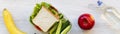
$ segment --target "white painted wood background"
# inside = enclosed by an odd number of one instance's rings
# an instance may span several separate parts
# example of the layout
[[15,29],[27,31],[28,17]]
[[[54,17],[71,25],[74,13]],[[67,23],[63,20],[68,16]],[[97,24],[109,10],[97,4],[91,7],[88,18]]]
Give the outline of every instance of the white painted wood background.
[[[98,12],[94,10],[92,10],[89,8],[88,7],[89,4],[96,4],[97,0],[0,0],[0,34],[9,34],[4,24],[2,14],[4,8],[7,8],[11,13],[15,22],[16,26],[21,30],[25,32],[27,32],[27,34],[32,34],[37,33],[38,34],[42,34],[42,33],[35,29],[31,23],[29,21],[29,17],[33,11],[33,7],[34,7],[36,3],[39,3],[43,1],[47,2],[51,4],[55,7],[62,13],[70,20],[72,25],[72,29],[70,30],[68,34],[120,34],[119,32],[120,32],[119,30],[118,32],[117,29],[113,29],[110,25],[109,27],[109,24],[105,23],[107,22],[101,18],[101,13]],[[88,31],[84,31],[80,29],[77,23],[78,17],[82,14],[84,13],[89,13],[93,15],[95,19],[95,26],[93,27],[94,28]],[[119,12],[120,10],[119,11],[120,8],[120,0],[102,0],[106,5],[115,7]],[[120,23],[119,21],[118,23]]]

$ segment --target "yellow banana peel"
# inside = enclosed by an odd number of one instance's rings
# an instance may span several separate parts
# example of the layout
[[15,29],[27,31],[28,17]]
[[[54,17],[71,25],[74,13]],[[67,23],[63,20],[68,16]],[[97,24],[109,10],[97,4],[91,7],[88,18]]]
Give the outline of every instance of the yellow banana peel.
[[10,34],[26,34],[26,33],[19,30],[14,23],[13,18],[12,20],[12,15],[10,13],[7,9],[4,9],[3,12],[3,16],[6,27]]

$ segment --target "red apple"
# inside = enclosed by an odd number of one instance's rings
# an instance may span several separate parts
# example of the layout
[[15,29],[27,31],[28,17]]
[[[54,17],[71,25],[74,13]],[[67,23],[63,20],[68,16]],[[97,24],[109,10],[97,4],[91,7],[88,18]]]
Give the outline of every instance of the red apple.
[[84,14],[83,14],[79,17],[78,21],[78,25],[79,25],[81,29],[85,30],[89,30],[94,26],[95,22],[93,18],[93,16],[89,15],[91,14],[86,13]]

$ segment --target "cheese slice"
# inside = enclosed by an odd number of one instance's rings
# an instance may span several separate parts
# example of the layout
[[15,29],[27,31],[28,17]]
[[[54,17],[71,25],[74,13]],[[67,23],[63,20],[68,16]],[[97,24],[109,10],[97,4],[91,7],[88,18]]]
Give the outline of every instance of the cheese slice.
[[39,27],[40,27],[43,32],[47,32],[53,24],[57,21],[59,20],[48,10],[43,6],[42,6],[41,10],[39,12],[36,17],[32,20],[34,24],[35,24]]

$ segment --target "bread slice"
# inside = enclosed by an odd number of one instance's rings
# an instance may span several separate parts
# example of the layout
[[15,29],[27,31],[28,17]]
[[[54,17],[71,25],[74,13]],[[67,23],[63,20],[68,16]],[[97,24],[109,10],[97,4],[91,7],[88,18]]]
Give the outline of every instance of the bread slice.
[[46,7],[42,6],[41,10],[39,12],[33,20],[32,20],[34,24],[35,24],[39,27],[40,27],[43,32],[47,32],[52,26],[54,23],[58,21],[58,18],[54,15],[52,14],[50,10],[46,9]]

